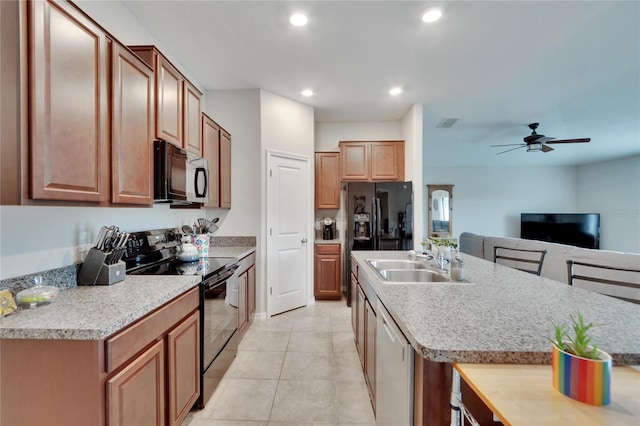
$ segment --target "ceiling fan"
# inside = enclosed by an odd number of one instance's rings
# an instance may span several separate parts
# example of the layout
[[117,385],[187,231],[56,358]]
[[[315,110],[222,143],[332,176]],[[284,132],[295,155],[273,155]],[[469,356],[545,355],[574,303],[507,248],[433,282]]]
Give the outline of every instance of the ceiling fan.
[[497,155],[521,148],[527,147],[527,152],[532,152],[541,151],[545,153],[555,149],[546,144],[576,143],[585,143],[590,141],[590,138],[568,139],[557,139],[536,133],[536,130],[540,123],[532,123],[527,126],[532,130],[532,134],[523,138],[524,143],[514,144],[491,145],[491,147],[517,146],[516,148],[512,148],[498,153]]

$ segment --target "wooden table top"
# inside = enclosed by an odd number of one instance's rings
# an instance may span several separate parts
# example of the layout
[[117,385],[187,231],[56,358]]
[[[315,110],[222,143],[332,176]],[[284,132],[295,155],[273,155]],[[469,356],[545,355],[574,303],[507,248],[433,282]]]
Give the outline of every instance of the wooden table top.
[[551,365],[453,363],[454,367],[465,381],[504,424],[508,426],[597,425],[609,425],[616,426],[631,425],[636,426],[640,425],[640,372],[631,367],[623,366],[614,367],[612,373],[611,403],[607,406],[597,407],[576,401],[555,390],[552,384],[552,369]]

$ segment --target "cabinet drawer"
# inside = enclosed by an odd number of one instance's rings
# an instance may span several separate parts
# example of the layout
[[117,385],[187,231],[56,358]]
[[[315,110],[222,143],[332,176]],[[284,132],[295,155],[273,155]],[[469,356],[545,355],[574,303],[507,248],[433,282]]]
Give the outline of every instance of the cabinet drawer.
[[340,245],[338,244],[316,244],[315,247],[315,253],[319,255],[324,255],[322,254],[331,255],[339,255],[340,253]]
[[117,369],[133,356],[142,350],[155,340],[161,337],[176,324],[199,306],[199,298],[198,287],[195,287],[157,310],[144,317],[136,323],[119,332],[105,341],[105,364],[107,373],[111,373]]

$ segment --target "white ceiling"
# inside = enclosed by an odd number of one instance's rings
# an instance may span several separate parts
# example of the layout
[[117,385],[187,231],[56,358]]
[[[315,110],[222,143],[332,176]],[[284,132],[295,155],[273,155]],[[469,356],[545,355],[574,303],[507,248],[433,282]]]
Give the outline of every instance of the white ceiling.
[[[424,104],[425,158],[428,165],[555,165],[582,164],[640,153],[640,2],[586,1],[231,1],[121,1],[205,90],[261,88],[315,107],[317,122],[398,121],[413,104]],[[589,144],[559,145],[550,153],[527,153],[523,149],[499,155],[492,144],[518,143],[530,133],[527,123],[541,122],[538,132],[557,139],[591,137]],[[420,21],[421,13],[431,6],[441,6],[445,16],[431,26]],[[307,27],[292,27],[287,20],[293,12],[303,12],[310,18]],[[444,117],[460,118],[451,129],[435,128]],[[395,97],[388,94],[388,89],[401,85],[404,93]],[[299,92],[310,87],[316,94],[306,99]]]

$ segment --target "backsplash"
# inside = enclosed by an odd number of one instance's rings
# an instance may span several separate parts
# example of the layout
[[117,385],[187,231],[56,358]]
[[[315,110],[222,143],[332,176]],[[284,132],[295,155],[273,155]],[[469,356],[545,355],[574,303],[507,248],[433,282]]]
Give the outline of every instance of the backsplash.
[[[10,290],[13,295],[24,289],[29,288],[34,286],[33,278],[38,275],[43,276],[42,285],[57,287],[61,289],[71,288],[77,286],[77,275],[80,264],[77,264],[20,276],[6,279],[0,280],[0,290]],[[256,237],[252,236],[212,236],[210,246],[213,247],[256,247]]]
[[10,290],[14,295],[23,290],[34,286],[33,278],[38,275],[42,276],[42,285],[47,286],[53,286],[62,289],[76,287],[77,265],[70,265],[63,267],[17,277],[0,280],[0,290]]
[[210,240],[210,247],[256,247],[256,236],[212,236]]

